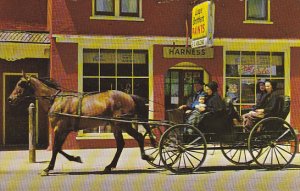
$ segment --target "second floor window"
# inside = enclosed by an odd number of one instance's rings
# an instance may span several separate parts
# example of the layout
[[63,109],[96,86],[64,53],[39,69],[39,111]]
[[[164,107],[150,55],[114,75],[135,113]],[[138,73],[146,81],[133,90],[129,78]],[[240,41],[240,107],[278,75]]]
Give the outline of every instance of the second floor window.
[[264,21],[268,21],[269,19],[268,11],[269,13],[268,6],[269,8],[268,3],[269,0],[247,0],[246,5],[246,12],[247,10],[246,17],[247,17],[246,20],[253,20]]
[[104,16],[120,16],[135,17],[139,17],[140,10],[138,9],[140,8],[139,1],[141,0],[94,0],[95,2],[95,15]]

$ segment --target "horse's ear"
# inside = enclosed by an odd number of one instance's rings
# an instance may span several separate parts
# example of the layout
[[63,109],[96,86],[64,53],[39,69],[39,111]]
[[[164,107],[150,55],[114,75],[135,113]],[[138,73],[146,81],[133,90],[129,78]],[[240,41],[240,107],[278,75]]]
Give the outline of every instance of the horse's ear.
[[26,74],[22,69],[22,75],[25,79],[26,78]]
[[22,70],[22,75],[25,80],[26,78],[26,81],[30,81],[30,76],[26,76],[28,75]]

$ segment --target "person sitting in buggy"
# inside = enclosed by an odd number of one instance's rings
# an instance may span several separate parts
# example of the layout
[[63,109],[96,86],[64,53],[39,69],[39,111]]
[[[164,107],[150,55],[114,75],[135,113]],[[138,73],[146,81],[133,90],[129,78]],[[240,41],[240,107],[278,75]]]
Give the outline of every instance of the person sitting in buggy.
[[206,110],[206,106],[205,102],[206,96],[204,95],[200,95],[199,98],[198,103],[199,101],[199,103],[195,105],[193,112],[192,110],[187,120],[187,123],[192,125],[196,127],[197,127],[200,122],[205,115]]
[[280,99],[279,101],[280,96],[278,91],[276,91],[276,88],[277,84],[275,81],[267,80],[265,82],[266,95],[262,97],[261,101],[256,104],[255,109],[255,110],[245,114],[242,116],[243,120],[243,126],[247,128],[251,128],[253,127],[255,122],[259,121],[261,119],[268,117],[276,117],[280,115],[279,113],[279,109]]
[[191,112],[191,110],[194,110],[196,105],[200,104],[199,103],[199,97],[205,95],[205,93],[204,88],[203,90],[205,84],[204,83],[202,80],[196,80],[194,86],[194,92],[193,94],[190,98],[188,103],[184,105],[181,105],[178,109],[187,111]]
[[187,123],[193,125],[201,130],[201,131],[206,132],[214,132],[216,133],[221,132],[228,126],[224,125],[227,122],[226,117],[226,107],[221,97],[217,92],[218,88],[218,84],[213,81],[206,84],[205,88],[207,96],[205,101],[206,107],[203,107],[201,112],[192,112],[190,116],[188,118],[186,122]]

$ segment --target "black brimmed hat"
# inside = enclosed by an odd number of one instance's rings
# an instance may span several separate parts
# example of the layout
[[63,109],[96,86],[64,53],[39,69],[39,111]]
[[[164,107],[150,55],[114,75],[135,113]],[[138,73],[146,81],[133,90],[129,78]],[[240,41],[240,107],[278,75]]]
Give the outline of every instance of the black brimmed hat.
[[217,91],[218,87],[218,86],[217,82],[213,81],[212,81],[207,84],[205,85],[208,86],[213,92]]

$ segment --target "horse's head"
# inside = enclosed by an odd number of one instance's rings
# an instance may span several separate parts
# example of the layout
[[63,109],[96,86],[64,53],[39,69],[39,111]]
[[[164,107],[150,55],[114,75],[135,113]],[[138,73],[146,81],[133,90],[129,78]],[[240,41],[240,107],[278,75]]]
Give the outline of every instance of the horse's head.
[[13,105],[15,105],[22,101],[23,100],[28,97],[33,96],[34,92],[34,90],[32,87],[31,82],[31,78],[32,77],[28,76],[23,72],[23,75],[17,83],[14,89],[11,94],[8,98],[8,102]]

